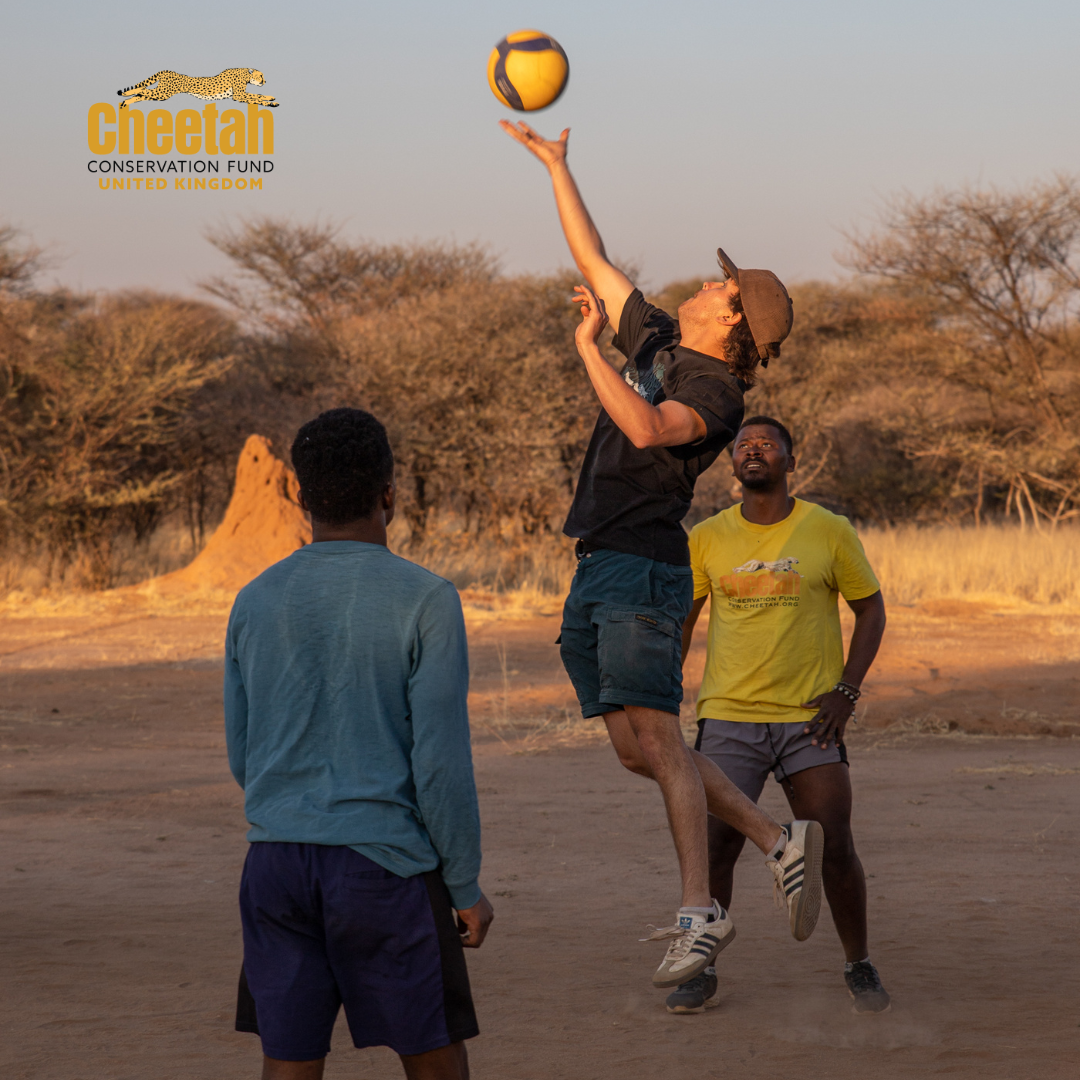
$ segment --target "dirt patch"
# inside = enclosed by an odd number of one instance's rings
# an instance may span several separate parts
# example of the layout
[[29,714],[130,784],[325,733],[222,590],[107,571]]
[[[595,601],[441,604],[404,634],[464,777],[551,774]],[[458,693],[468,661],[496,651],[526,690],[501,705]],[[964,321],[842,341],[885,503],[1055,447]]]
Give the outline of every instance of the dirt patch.
[[1064,610],[1005,607],[949,601],[947,609],[932,604],[891,608],[881,654],[868,678],[858,712],[861,727],[877,729],[901,725],[917,730],[957,730],[974,734],[1070,736],[1080,734],[1080,718],[1076,705],[1080,688],[1080,614]]
[[[889,745],[860,732],[851,741],[856,836],[870,888],[871,950],[895,1002],[883,1018],[853,1017],[842,979],[842,953],[826,914],[811,941],[796,945],[772,905],[771,880],[757,855],[748,852],[738,866],[733,914],[740,936],[721,958],[721,1007],[703,1016],[670,1017],[649,981],[659,948],[638,942],[645,922],[666,923],[677,899],[675,862],[657,789],[620,768],[608,746],[529,746],[529,727],[556,701],[543,699],[553,651],[547,623],[475,646],[476,711],[487,709],[504,741],[479,729],[476,761],[485,835],[483,884],[498,913],[489,941],[469,962],[483,1035],[470,1045],[474,1077],[522,1080],[644,1080],[661,1074],[770,1080],[777,1075],[912,1079],[933,1075],[1063,1079],[1077,1075],[1074,942],[1078,904],[1061,860],[1075,846],[1080,810],[1080,744],[1070,740],[908,736]],[[235,895],[245,846],[241,796],[225,766],[217,659],[165,663],[6,670],[0,677],[0,938],[7,992],[0,1001],[2,1075],[18,1080],[131,1080],[256,1075],[258,1042],[230,1029],[241,951]],[[398,1080],[400,1068],[389,1051],[354,1051],[341,1023],[327,1076]],[[503,675],[520,684],[501,728]],[[775,815],[784,813],[778,786],[769,782],[762,800]]]
[[[556,615],[508,620],[495,610],[470,617],[471,706],[485,843],[483,886],[498,908],[492,936],[470,963],[483,1035],[471,1047],[474,1076],[520,1080],[643,1080],[661,1074],[769,1080],[779,1074],[900,1080],[931,1075],[1056,1079],[1077,1075],[1074,943],[1078,903],[1061,853],[1074,850],[1080,812],[1080,739],[1040,736],[1077,729],[1077,616],[964,605],[943,609],[897,608],[860,707],[861,723],[850,734],[856,837],[869,883],[872,954],[895,1001],[884,1018],[853,1017],[842,981],[842,953],[826,916],[810,942],[796,946],[771,905],[770,878],[752,852],[739,865],[733,909],[740,937],[721,959],[721,1007],[703,1016],[670,1017],[649,981],[657,950],[638,942],[645,922],[667,922],[677,899],[675,861],[657,789],[620,769],[599,722],[582,723],[558,658]],[[30,617],[0,621],[0,938],[7,992],[0,1000],[0,1067],[12,1080],[134,1080],[256,1074],[257,1042],[230,1029],[241,950],[235,898],[245,846],[241,794],[227,772],[221,712],[221,658],[226,609],[207,615],[144,614],[130,609],[69,617]],[[341,1025],[327,1077],[398,1078],[399,1066],[389,1051],[353,1051]],[[689,697],[696,691],[704,658],[703,634],[686,664]],[[762,803],[779,817],[785,813],[778,786],[769,782]],[[683,730],[693,734],[693,709],[686,705]]]

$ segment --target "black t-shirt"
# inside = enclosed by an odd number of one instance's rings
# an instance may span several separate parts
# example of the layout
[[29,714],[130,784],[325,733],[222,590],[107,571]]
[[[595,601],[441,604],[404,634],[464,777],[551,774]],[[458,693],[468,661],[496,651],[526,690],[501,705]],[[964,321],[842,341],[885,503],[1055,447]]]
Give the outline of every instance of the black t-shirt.
[[636,288],[625,303],[614,344],[628,359],[623,378],[651,403],[675,400],[697,411],[706,425],[706,436],[694,444],[638,450],[602,408],[594,428],[564,532],[596,546],[678,565],[690,564],[687,537],[681,523],[691,504],[695,481],[733,439],[743,418],[743,395],[747,385],[732,375],[722,360],[681,346],[678,323],[664,311],[647,303]]

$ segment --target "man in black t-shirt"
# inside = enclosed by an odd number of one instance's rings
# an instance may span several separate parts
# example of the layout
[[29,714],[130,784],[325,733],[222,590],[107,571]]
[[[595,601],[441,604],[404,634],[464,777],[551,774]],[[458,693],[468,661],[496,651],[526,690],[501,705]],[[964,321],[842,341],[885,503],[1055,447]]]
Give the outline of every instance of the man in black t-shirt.
[[[700,975],[733,936],[732,920],[708,893],[707,810],[748,836],[767,856],[797,940],[810,936],[820,910],[822,831],[816,822],[794,822],[782,828],[741,793],[713,762],[685,746],[679,722],[681,698],[681,630],[693,600],[688,542],[681,523],[690,505],[696,480],[732,440],[743,418],[743,394],[754,382],[756,366],[776,356],[792,322],[790,299],[780,281],[768,271],[737,269],[722,251],[717,253],[726,278],[708,282],[679,308],[678,322],[646,301],[630,280],[611,263],[566,164],[568,130],[556,141],[546,141],[526,125],[501,122],[503,129],[537,156],[550,172],[562,227],[577,266],[589,284],[576,289],[584,318],[576,333],[577,346],[602,407],[585,459],[564,532],[577,538],[578,567],[565,607],[560,641],[563,661],[586,717],[603,716],[620,761],[628,769],[657,781],[662,790],[682,876],[682,903],[675,924],[651,935],[671,942],[653,983],[671,987]],[[610,317],[617,329],[615,344],[628,360],[622,375],[604,360],[596,341]]]

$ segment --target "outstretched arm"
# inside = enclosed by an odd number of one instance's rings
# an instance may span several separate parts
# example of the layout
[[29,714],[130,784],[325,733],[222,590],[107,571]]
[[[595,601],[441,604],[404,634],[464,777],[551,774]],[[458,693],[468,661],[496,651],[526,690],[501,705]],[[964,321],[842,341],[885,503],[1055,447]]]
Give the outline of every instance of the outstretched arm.
[[583,320],[576,330],[575,341],[593,387],[609,416],[638,449],[687,445],[702,439],[707,433],[705,422],[696,410],[676,401],[664,401],[655,406],[638,394],[604,358],[597,344],[600,333],[607,324],[606,301],[598,299],[594,292],[584,286],[574,286],[575,300],[580,303]]
[[561,224],[576,266],[596,293],[603,298],[610,318],[618,331],[622,308],[635,286],[624,274],[610,263],[601,238],[585,206],[566,161],[569,129],[565,129],[557,141],[545,140],[524,122],[512,123],[503,119],[499,124],[506,132],[532,152],[547,168],[550,174]]

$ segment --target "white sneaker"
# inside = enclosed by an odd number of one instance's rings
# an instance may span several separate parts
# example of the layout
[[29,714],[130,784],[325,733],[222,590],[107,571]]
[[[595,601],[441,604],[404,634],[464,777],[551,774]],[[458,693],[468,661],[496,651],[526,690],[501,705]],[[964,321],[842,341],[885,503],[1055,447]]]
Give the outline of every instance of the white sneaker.
[[820,911],[822,895],[822,882],[821,871],[824,837],[822,826],[814,821],[796,821],[782,827],[788,838],[785,849],[778,860],[770,859],[766,860],[775,877],[774,895],[778,908],[787,907],[791,932],[796,941],[806,940],[814,930]]
[[652,978],[653,985],[661,988],[675,986],[694,978],[711,965],[719,952],[728,945],[735,935],[735,929],[729,914],[713,899],[714,917],[708,920],[702,915],[679,914],[677,924],[664,928],[651,928],[652,932],[643,941],[672,939],[664,959]]

